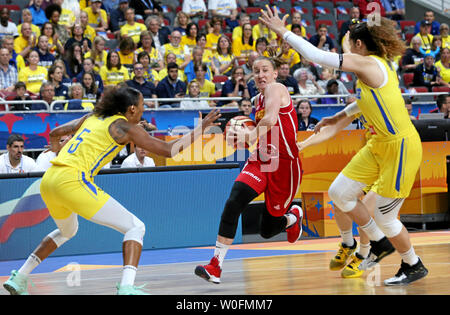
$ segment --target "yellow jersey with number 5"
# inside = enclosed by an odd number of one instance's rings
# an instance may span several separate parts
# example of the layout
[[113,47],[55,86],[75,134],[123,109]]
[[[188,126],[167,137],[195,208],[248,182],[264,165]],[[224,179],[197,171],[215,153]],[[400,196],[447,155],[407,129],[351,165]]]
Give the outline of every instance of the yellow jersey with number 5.
[[111,136],[109,132],[109,126],[118,119],[122,119],[127,120],[125,116],[121,115],[115,115],[110,117],[104,118],[93,115],[87,118],[72,138],[62,149],[56,158],[50,162],[56,166],[69,166],[84,172],[88,177],[92,178],[121,151],[124,146],[117,143]]
[[397,74],[394,67],[385,59],[377,56],[371,55],[378,63],[385,74],[385,81],[380,88],[372,88],[358,80],[356,85],[357,103],[364,117],[367,122],[367,126],[371,133],[376,138],[388,138],[403,135],[407,133],[415,131],[414,125],[411,123],[399,85]]

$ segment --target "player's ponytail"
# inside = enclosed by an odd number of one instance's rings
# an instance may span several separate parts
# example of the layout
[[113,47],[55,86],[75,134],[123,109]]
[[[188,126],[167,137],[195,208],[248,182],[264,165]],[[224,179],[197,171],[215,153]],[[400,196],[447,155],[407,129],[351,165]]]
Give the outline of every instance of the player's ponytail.
[[270,57],[262,56],[262,55],[257,57],[255,60],[255,61],[260,60],[265,60],[269,61],[272,65],[274,70],[277,70],[282,64],[287,63],[281,58],[281,54],[280,56],[277,51],[277,47],[269,46],[266,51],[268,52],[269,56]]
[[125,114],[129,106],[136,105],[138,104],[141,93],[137,90],[133,88],[127,86],[119,85],[120,86],[109,87],[105,89],[104,94],[98,103],[95,107],[93,111],[95,115],[103,118],[112,116],[118,114]]
[[403,55],[403,54],[406,49],[405,45],[401,38],[397,35],[397,31],[394,24],[394,21],[381,17],[380,23],[370,26],[365,22],[357,24],[350,32],[350,38],[354,43],[359,39],[365,44],[368,51],[373,54],[391,60],[395,57]]

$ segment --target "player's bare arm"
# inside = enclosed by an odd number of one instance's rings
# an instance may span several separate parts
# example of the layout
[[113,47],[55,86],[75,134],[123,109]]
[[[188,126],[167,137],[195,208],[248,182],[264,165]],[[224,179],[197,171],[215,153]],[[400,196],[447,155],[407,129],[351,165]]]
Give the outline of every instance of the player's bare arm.
[[355,119],[354,115],[344,118],[336,123],[336,124],[324,126],[318,133],[314,133],[309,137],[303,141],[297,143],[297,148],[298,146],[300,152],[310,146],[318,144],[328,140],[334,137],[338,132],[342,130],[347,126]]
[[50,131],[49,136],[49,140],[50,150],[54,152],[59,152],[61,148],[66,142],[61,143],[60,141],[61,137],[74,134],[91,114],[87,114],[80,118],[71,121],[57,127]]
[[163,141],[155,137],[151,136],[139,125],[134,125],[121,119],[117,120],[115,123],[111,124],[110,131],[111,136],[120,144],[124,144],[129,142],[133,142],[139,147],[143,148],[150,152],[166,157],[172,157],[174,156],[186,148],[202,135],[205,129],[210,126],[217,126],[220,124],[215,122],[220,116],[219,110],[213,110],[203,119],[201,119],[201,112],[199,122],[197,126],[192,132],[178,139],[168,142]]
[[[345,107],[344,109],[338,112],[334,115],[330,117],[325,117],[321,119],[314,129],[314,133],[320,133],[321,129],[327,126],[332,126],[336,125],[337,130],[336,132],[343,128],[347,125],[353,120],[355,114],[359,113],[360,110],[356,102],[353,102]],[[349,118],[353,119],[351,120],[347,124],[347,119],[351,119]]]

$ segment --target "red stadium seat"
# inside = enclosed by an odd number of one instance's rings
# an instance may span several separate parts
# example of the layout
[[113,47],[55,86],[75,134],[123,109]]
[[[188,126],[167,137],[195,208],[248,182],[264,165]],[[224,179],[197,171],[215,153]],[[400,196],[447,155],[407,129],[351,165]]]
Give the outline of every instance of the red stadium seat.
[[313,11],[313,15],[314,17],[318,17],[322,14],[331,14],[330,10],[327,8],[323,8],[323,11],[318,9],[319,8],[314,8]]
[[325,20],[317,19],[319,20],[315,20],[315,26],[317,30],[320,24],[325,24],[329,26],[333,26],[334,24],[335,23],[331,20]]
[[412,33],[409,33],[405,34],[405,40],[408,46],[410,44],[411,40],[411,39],[416,35]]
[[298,11],[299,12],[303,15],[304,14],[308,14],[309,12],[307,8],[299,7],[301,6],[295,6],[291,8],[291,14]]
[[428,88],[423,86],[412,86],[408,87],[411,89],[415,89],[417,91],[415,92],[421,93],[425,93],[429,92]]
[[339,30],[342,28],[343,23],[347,22],[345,21],[347,20],[337,20],[337,26]]
[[198,25],[199,29],[201,29],[210,21],[207,19],[202,19],[198,21]]
[[413,73],[405,73],[402,75],[403,81],[405,86],[408,87],[412,84],[414,75]]
[[317,2],[333,2],[333,0],[314,0],[312,1],[314,6],[315,5],[316,5]]
[[261,9],[262,8],[256,7],[247,7],[246,9],[246,13],[249,14],[256,13],[260,13]]
[[399,22],[402,32],[403,30],[404,32],[405,28],[410,26],[415,27],[416,23],[416,21],[410,20],[404,20]]
[[221,97],[222,95],[222,91],[221,90],[217,90],[214,94],[211,95],[211,97]]
[[228,76],[224,75],[215,75],[213,78],[212,82],[215,83],[223,83],[227,81],[228,80]]
[[21,9],[19,5],[6,5],[2,4],[4,5],[0,5],[0,10],[6,7],[7,8],[11,11],[21,11]]
[[432,92],[445,92],[450,93],[450,88],[445,86],[436,86],[432,88]]

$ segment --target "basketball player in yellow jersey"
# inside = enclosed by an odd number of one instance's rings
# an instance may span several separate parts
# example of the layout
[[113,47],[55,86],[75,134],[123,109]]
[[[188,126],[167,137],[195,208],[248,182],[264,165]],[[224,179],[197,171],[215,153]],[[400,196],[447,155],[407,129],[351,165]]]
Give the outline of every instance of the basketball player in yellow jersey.
[[[28,274],[54,251],[77,233],[79,215],[92,222],[110,227],[124,234],[123,245],[124,266],[121,283],[117,285],[117,293],[126,295],[145,294],[133,285],[142,248],[145,226],[140,220],[96,185],[93,179],[102,167],[111,161],[116,154],[128,143],[132,142],[148,151],[167,157],[173,156],[188,146],[198,138],[208,126],[218,125],[215,121],[220,115],[216,110],[209,113],[190,134],[170,142],[165,142],[151,136],[138,124],[144,110],[142,93],[130,87],[116,87],[107,92],[91,114],[57,127],[50,132],[50,147],[53,152],[61,151],[53,161],[51,166],[43,176],[40,188],[42,197],[57,226],[56,230],[47,235],[18,271],[12,271],[12,275],[3,285],[12,294],[27,294]],[[64,136],[74,134],[73,141],[69,141],[61,150],[60,139]]]
[[[420,138],[409,118],[399,87],[399,83],[394,69],[390,62],[395,56],[402,55],[406,48],[404,42],[397,37],[393,21],[377,16],[369,17],[370,24],[366,22],[359,24],[351,30],[349,35],[350,53],[339,54],[320,50],[302,38],[287,30],[284,26],[288,15],[280,19],[276,7],[272,13],[268,6],[266,11],[262,11],[261,21],[285,40],[306,59],[324,66],[355,73],[358,79],[357,88],[358,99],[356,103],[331,117],[324,118],[316,125],[315,132],[319,132],[322,127],[335,124],[349,116],[361,112],[369,127],[372,135],[368,142],[354,157],[330,186],[328,193],[333,202],[355,222],[359,225],[371,240],[371,255],[376,256],[378,261],[392,252],[388,239],[403,259],[399,270],[395,276],[384,281],[384,285],[405,285],[425,277],[428,272],[412,247],[408,233],[397,217],[404,200],[409,194],[421,162],[422,150]],[[371,190],[376,194],[376,207],[373,220],[366,207],[359,199],[363,188],[372,184]]]

